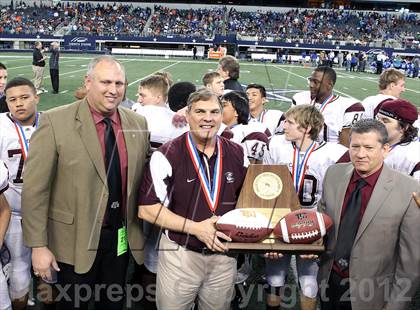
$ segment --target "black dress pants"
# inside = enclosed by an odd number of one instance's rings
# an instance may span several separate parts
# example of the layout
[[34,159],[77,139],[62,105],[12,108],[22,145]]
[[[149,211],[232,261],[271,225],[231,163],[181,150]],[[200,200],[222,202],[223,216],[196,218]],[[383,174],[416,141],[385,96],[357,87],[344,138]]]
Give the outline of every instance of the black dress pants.
[[63,310],[78,309],[88,309],[88,305],[91,300],[94,300],[96,310],[120,310],[123,308],[125,295],[125,282],[129,256],[128,252],[117,257],[117,242],[118,232],[114,229],[102,229],[97,254],[91,269],[87,273],[79,274],[74,272],[74,266],[62,263],[59,263],[58,282],[60,294],[57,301],[58,302],[57,309]]
[[341,277],[332,270],[331,273],[325,295],[326,299],[321,298],[321,310],[352,310],[351,303],[349,299],[350,297],[349,283],[349,279],[345,279]]
[[57,69],[50,69],[50,75],[53,91],[54,93],[58,93],[59,89],[59,70]]

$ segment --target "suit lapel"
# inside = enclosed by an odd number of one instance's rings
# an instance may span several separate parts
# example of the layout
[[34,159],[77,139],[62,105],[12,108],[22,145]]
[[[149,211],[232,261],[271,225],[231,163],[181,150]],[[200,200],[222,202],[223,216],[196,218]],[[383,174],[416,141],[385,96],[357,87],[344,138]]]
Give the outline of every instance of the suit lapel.
[[336,233],[335,239],[337,239],[338,235],[339,227],[341,220],[341,216],[344,199],[346,191],[352,175],[353,173],[353,166],[350,162],[350,164],[348,164],[346,168],[343,176],[338,186],[337,191],[337,201],[340,205],[335,209],[334,218],[334,224],[335,222],[337,228],[335,233]]
[[393,181],[392,174],[389,168],[384,164],[383,169],[378,179],[376,184],[361,222],[357,233],[354,244],[358,241],[365,230],[373,218],[383,205],[387,198],[393,187]]
[[125,142],[127,151],[127,156],[128,160],[127,167],[128,167],[127,172],[127,197],[129,197],[131,192],[135,174],[136,170],[137,158],[136,150],[140,150],[137,146],[140,137],[139,133],[134,130],[137,127],[133,124],[132,124],[130,119],[127,115],[127,113],[124,109],[120,108],[118,109],[119,113]]
[[77,129],[79,132],[82,141],[88,153],[90,158],[96,169],[98,174],[105,185],[107,184],[107,181],[104,163],[100,144],[95,126],[86,100],[83,100],[78,103],[79,105],[78,111],[76,115],[77,125]]

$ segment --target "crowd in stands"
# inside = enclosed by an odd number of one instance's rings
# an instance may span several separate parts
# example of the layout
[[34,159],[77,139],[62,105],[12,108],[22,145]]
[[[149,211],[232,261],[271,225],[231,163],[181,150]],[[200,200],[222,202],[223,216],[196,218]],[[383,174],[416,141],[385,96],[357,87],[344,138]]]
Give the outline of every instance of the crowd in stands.
[[53,34],[56,28],[61,25],[67,25],[74,16],[74,12],[71,10],[62,8],[60,5],[54,6],[45,6],[47,5],[38,6],[35,2],[34,6],[28,6],[23,2],[19,2],[13,9],[9,6],[0,7],[0,33],[13,34],[44,34],[48,35]]
[[416,36],[420,31],[420,21],[415,14],[406,15],[382,14],[375,12],[369,12],[365,13],[352,11],[336,10],[324,11],[302,10],[293,10],[286,12],[280,12],[270,11],[264,12],[260,11],[254,12],[240,12],[233,8],[229,12],[227,27],[230,33],[249,36],[258,36],[258,40],[265,40],[270,37],[278,41],[290,40],[291,42],[302,41],[305,43],[322,43],[327,40],[346,41],[356,41],[362,45],[370,41],[377,39],[383,39],[387,40],[392,39],[401,40],[401,35],[408,36]]
[[120,34],[129,35],[175,35],[211,38],[216,34],[235,34],[241,37],[257,36],[259,40],[284,41],[306,43],[324,43],[331,40],[340,41],[351,41],[362,46],[377,39],[385,41],[403,41],[406,37],[416,39],[420,33],[420,19],[416,14],[410,13],[401,14],[342,10],[304,10],[293,9],[286,12],[264,11],[242,12],[232,8],[228,12],[226,7],[222,7],[191,9],[182,9],[156,5],[153,9],[149,7],[143,8],[120,4],[93,4],[88,2],[72,3],[60,3],[53,5],[38,7],[28,7],[22,1],[13,8],[4,6],[1,10],[0,33],[53,34],[57,27],[71,25],[73,34],[114,35]]
[[133,7],[132,5],[115,5],[101,5],[99,4],[95,5],[88,2],[86,3],[80,3],[77,7],[78,14],[75,22],[73,26],[73,33],[78,33],[98,35],[115,35],[119,34],[130,35],[141,35],[145,25],[150,16],[151,12],[150,8]]
[[211,38],[216,31],[220,31],[224,22],[226,9],[222,7],[218,7],[210,9],[199,9],[195,10],[191,9],[175,9],[156,5],[153,13],[151,24],[148,31],[154,35],[170,35],[193,36]]

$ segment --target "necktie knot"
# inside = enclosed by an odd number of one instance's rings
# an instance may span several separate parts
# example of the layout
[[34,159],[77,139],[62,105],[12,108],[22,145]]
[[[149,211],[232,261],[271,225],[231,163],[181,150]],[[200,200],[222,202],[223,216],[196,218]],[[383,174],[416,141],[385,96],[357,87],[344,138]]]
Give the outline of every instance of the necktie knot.
[[355,190],[353,191],[357,191],[363,188],[367,183],[365,179],[363,178],[362,178],[358,180],[356,184]]
[[106,117],[107,118],[103,118],[103,121],[107,127],[113,126],[112,125],[112,121],[111,119]]

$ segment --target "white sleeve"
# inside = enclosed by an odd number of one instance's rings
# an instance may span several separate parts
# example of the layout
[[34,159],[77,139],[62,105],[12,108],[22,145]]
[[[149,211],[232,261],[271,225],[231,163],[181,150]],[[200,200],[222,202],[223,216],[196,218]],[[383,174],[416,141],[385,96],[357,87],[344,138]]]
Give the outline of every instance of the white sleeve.
[[350,128],[353,124],[362,119],[362,117],[364,113],[364,108],[362,104],[360,103],[354,103],[354,104],[350,106],[345,110],[343,120],[343,124],[342,128]]
[[165,156],[159,151],[155,151],[151,156],[150,165],[150,170],[154,188],[157,196],[159,198],[163,205],[167,207],[169,202],[168,197],[167,186],[164,180],[172,176],[172,168],[169,162]]
[[8,183],[9,175],[8,170],[4,162],[0,160],[0,193],[3,193],[8,187]]

